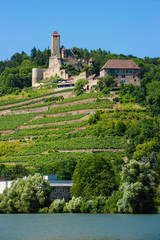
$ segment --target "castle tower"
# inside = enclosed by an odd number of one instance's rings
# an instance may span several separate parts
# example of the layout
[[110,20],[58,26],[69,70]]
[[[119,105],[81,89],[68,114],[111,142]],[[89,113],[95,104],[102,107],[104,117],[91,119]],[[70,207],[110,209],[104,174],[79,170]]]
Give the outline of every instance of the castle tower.
[[51,58],[53,56],[57,56],[57,58],[60,58],[60,36],[57,31],[56,32],[55,30],[51,36]]
[[91,58],[90,57],[88,64],[89,66],[93,66],[94,68],[94,60]]

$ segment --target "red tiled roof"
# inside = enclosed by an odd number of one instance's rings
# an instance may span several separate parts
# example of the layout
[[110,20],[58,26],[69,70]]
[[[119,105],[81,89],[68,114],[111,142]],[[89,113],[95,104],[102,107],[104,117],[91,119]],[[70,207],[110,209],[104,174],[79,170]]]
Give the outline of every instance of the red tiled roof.
[[7,180],[0,176],[0,181],[7,181]]
[[56,31],[54,31],[52,35],[55,36],[59,36],[58,32]]
[[109,59],[101,69],[106,69],[104,68],[109,69],[140,69],[138,65],[131,60],[114,59],[113,59],[110,59],[110,61]]
[[66,50],[63,46],[62,51],[66,51]]
[[93,62],[95,61],[91,58],[90,57],[89,62]]
[[67,79],[64,79],[64,81],[74,81],[75,76],[72,76]]
[[62,85],[67,85],[74,84],[74,82],[68,82],[70,83],[65,82],[63,83],[56,84],[59,86]]

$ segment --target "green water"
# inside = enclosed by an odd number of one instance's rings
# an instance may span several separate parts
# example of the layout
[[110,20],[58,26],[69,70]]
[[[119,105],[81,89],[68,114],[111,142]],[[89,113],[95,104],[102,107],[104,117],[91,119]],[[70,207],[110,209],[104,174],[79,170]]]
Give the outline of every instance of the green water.
[[160,240],[160,215],[137,215],[115,214],[47,214],[14,214],[8,215],[0,214],[0,240]]

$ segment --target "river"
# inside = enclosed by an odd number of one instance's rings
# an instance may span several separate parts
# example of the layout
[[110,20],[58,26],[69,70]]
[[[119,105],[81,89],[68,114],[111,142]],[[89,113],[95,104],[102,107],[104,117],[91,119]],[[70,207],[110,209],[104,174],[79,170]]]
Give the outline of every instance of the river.
[[11,215],[0,214],[0,240],[160,240],[160,215],[138,215],[116,214],[9,214]]

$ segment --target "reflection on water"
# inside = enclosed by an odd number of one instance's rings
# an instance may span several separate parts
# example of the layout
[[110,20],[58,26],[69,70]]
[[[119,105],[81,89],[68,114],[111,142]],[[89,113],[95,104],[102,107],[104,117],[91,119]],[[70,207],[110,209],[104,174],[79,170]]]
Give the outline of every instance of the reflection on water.
[[160,240],[160,215],[137,215],[115,214],[47,214],[14,214],[8,215],[0,214],[0,240]]

